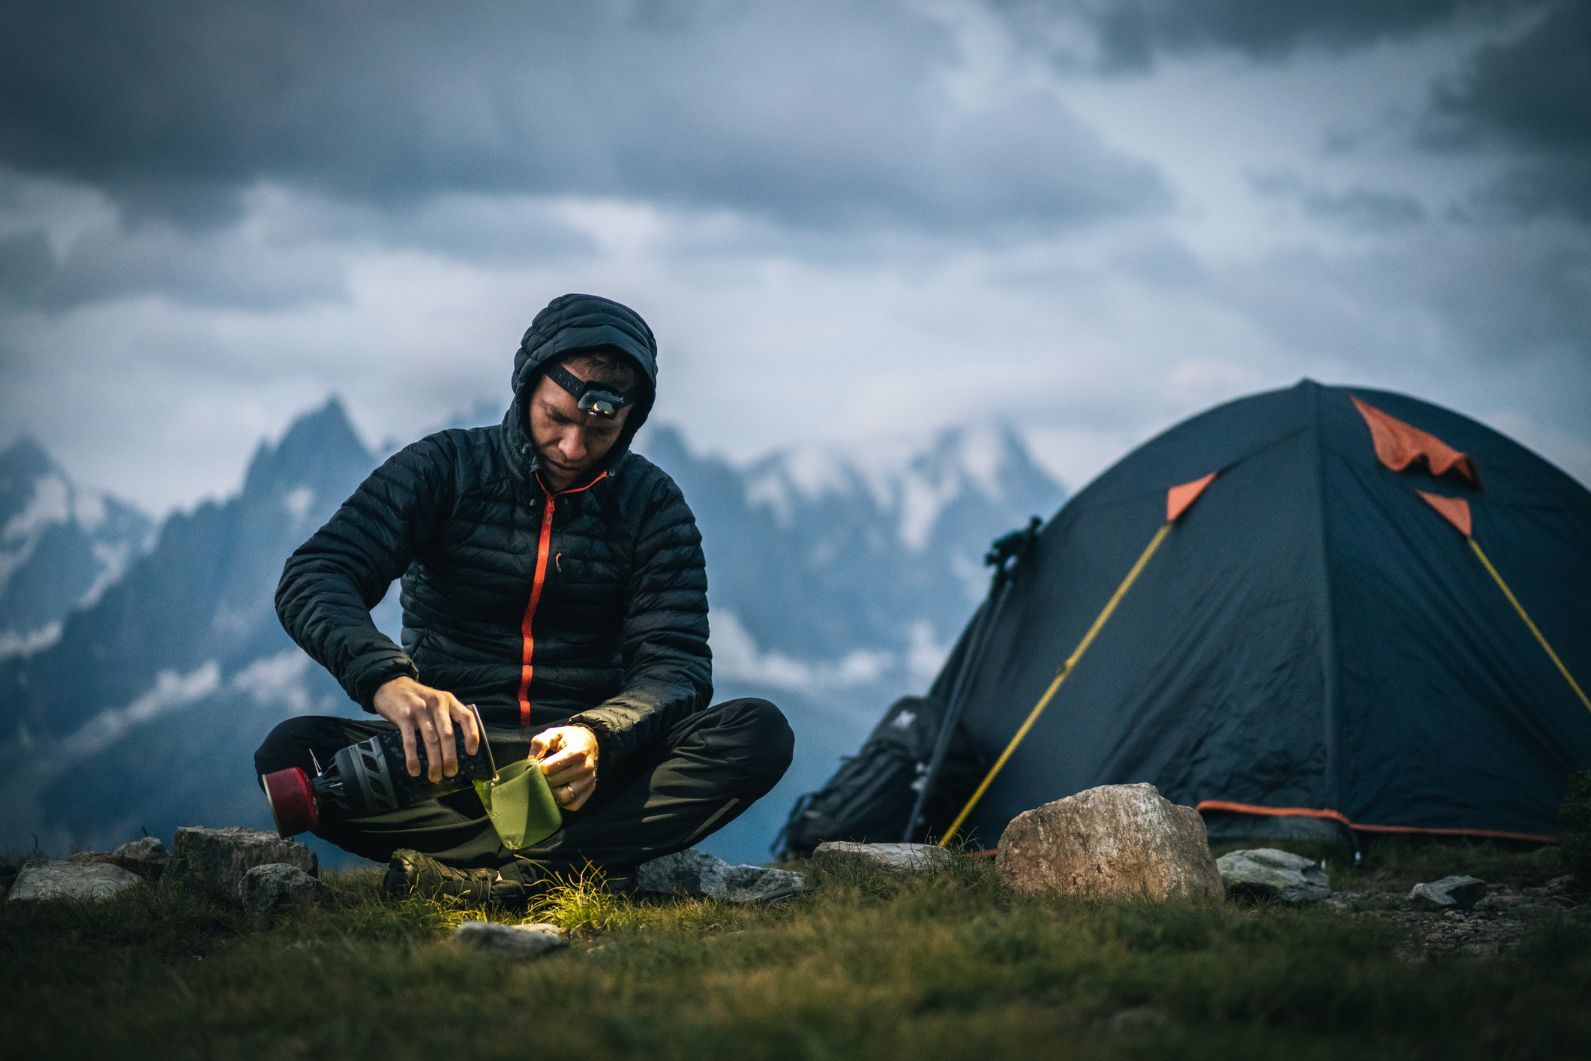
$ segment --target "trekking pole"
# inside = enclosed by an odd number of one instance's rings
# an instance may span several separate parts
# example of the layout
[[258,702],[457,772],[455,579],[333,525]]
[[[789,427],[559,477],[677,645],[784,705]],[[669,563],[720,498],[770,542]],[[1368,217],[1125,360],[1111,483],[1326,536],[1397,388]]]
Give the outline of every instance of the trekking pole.
[[994,567],[990,589],[975,620],[969,639],[968,651],[956,676],[930,759],[922,776],[919,791],[902,836],[902,842],[913,842],[948,753],[956,726],[965,709],[965,692],[971,675],[975,672],[986,645],[986,633],[993,616],[1015,576],[1016,570],[1031,548],[1042,520],[1034,515],[1024,529],[1011,532],[995,540],[984,559],[986,564]]

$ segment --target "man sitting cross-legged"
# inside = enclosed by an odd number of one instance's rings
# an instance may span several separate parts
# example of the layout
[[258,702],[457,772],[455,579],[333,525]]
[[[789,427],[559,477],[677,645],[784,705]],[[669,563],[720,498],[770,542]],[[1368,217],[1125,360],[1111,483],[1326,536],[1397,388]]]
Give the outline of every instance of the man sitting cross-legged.
[[[712,707],[704,560],[694,517],[669,475],[628,448],[655,398],[656,344],[650,329],[632,309],[593,295],[565,295],[537,314],[514,359],[512,403],[501,425],[431,434],[390,457],[287,562],[276,597],[286,631],[380,721],[304,715],[279,723],[255,753],[260,775],[296,766],[310,772],[345,746],[394,726],[402,733],[410,775],[418,776],[422,748],[432,781],[457,774],[456,728],[473,755],[482,736],[466,703],[478,708],[497,763],[536,756],[563,813],[563,827],[544,841],[513,852],[503,846],[474,791],[468,788],[381,815],[319,821],[317,834],[351,852],[389,863],[386,889],[509,900],[526,896],[551,877],[593,865],[617,875],[648,859],[688,847],[732,820],[774,785],[789,765],[794,737],[776,706],[762,699],[739,699]],[[368,611],[401,575],[404,624],[402,648],[377,631]]]

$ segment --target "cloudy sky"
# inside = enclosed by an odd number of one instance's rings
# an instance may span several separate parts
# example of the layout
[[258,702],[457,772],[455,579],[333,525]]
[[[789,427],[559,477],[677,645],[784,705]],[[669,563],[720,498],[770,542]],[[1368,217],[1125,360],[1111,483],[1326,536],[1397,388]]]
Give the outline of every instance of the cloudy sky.
[[0,14],[0,444],[25,431],[39,437],[77,478],[164,510],[235,489],[251,448],[335,391],[369,441],[406,440],[484,398],[505,403],[511,353],[534,311],[564,290],[592,290],[630,303],[651,321],[663,347],[659,417],[681,424],[694,446],[740,459],[812,439],[865,455],[869,439],[1007,417],[1071,487],[1177,419],[1228,398],[1309,377],[1402,390],[1461,410],[1517,437],[1581,479],[1591,482],[1591,5],[1579,0],[1061,0],[1050,2],[620,2],[614,3],[10,2]]

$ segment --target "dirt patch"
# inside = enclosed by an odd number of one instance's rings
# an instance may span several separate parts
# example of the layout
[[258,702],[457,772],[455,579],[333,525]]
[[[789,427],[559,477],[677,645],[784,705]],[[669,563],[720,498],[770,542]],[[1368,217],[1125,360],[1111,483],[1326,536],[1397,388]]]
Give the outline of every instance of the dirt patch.
[[1399,954],[1412,961],[1440,955],[1488,957],[1504,954],[1518,945],[1536,925],[1563,916],[1591,924],[1591,908],[1572,886],[1572,879],[1565,875],[1538,886],[1515,887],[1505,884],[1490,885],[1487,894],[1469,910],[1421,911],[1412,908],[1406,891],[1339,891],[1322,902],[1353,917],[1376,921],[1392,926],[1404,940]]

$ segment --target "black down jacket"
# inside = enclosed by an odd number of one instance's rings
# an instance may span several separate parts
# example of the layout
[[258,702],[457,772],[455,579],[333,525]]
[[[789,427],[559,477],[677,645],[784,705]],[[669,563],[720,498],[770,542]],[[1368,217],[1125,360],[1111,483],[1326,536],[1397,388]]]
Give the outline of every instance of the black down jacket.
[[[642,319],[624,306],[592,296],[568,294],[538,313],[515,358],[513,403],[500,426],[438,432],[404,448],[373,472],[325,525],[288,558],[276,595],[277,611],[287,632],[368,710],[377,687],[404,674],[478,705],[488,724],[545,727],[566,722],[585,724],[597,733],[604,763],[617,765],[655,741],[678,718],[707,706],[711,696],[705,568],[695,519],[671,477],[627,447],[651,408],[656,376],[655,341]],[[527,399],[550,358],[599,346],[619,349],[642,368],[649,387],[627,418],[625,431],[594,475],[556,494],[543,489],[527,420]],[[400,575],[404,645],[394,645],[372,623],[369,611]]]

